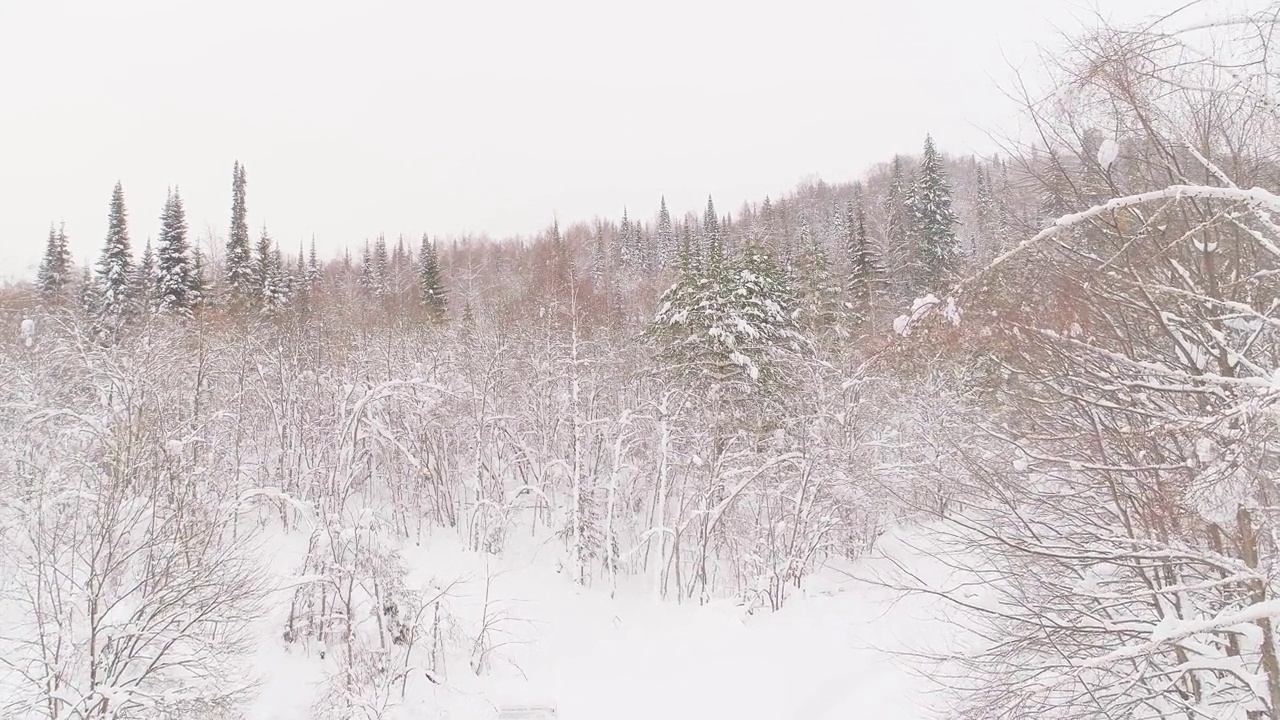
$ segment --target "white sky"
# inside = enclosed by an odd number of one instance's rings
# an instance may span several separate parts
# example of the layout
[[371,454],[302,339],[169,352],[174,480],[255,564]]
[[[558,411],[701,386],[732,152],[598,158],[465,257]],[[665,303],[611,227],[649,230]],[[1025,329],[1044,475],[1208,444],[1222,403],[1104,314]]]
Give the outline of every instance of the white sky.
[[599,0],[30,0],[0,0],[0,276],[31,275],[51,221],[65,220],[77,261],[94,258],[104,235],[110,190],[118,178],[124,185],[136,252],[156,232],[167,185],[180,185],[193,232],[226,232],[232,162],[247,164],[250,227],[266,224],[288,253],[313,232],[325,256],[379,234],[533,233],[558,216],[562,223],[630,211],[649,218],[664,192],[674,213],[703,207],[710,192],[723,212],[791,188],[806,175],[845,181],[897,152],[915,152],[929,131],[949,153],[991,150],[986,132],[1014,114],[996,84],[1009,78],[1008,63],[1028,60],[1035,43],[1049,41],[1097,9],[1116,19],[1143,17],[1172,4],[1166,0],[649,0],[624,4]]

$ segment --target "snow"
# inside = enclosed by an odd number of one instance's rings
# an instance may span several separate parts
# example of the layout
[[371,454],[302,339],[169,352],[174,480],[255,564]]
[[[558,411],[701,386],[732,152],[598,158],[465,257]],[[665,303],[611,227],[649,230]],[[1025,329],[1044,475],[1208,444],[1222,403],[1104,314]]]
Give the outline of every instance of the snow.
[[1119,145],[1115,139],[1111,138],[1107,138],[1100,145],[1097,155],[1098,162],[1104,171],[1109,169],[1119,155]]
[[[908,719],[921,717],[928,708],[926,693],[932,686],[890,650],[911,650],[942,635],[939,616],[922,596],[905,598],[871,581],[898,561],[915,568],[910,543],[890,532],[881,538],[879,550],[857,563],[835,562],[809,577],[780,611],[747,614],[734,602],[659,601],[640,586],[621,587],[613,599],[605,587],[582,589],[556,570],[553,551],[534,541],[499,558],[464,550],[447,535],[402,548],[410,569],[408,583],[421,586],[462,578],[453,608],[477,610],[486,577],[492,578],[489,593],[512,619],[509,642],[490,674],[477,677],[464,663],[447,667],[439,686],[431,686],[386,717],[447,717],[462,720],[499,718],[501,708],[554,708],[559,720],[627,720],[732,718],[742,720]],[[325,661],[292,645],[286,652],[277,632],[288,604],[284,595],[282,606],[264,628],[255,664],[267,677],[248,720],[305,720],[311,717],[311,702],[325,675]],[[282,539],[273,559],[283,585],[296,578],[287,559],[306,546],[301,532]]]

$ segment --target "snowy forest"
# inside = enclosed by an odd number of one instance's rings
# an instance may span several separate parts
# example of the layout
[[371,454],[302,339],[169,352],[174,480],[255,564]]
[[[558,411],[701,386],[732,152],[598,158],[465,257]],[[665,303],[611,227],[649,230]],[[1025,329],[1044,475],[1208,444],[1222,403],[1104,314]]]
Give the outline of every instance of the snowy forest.
[[230,166],[226,236],[190,230],[178,186],[162,202],[111,189],[100,256],[72,258],[67,233],[99,234],[101,228],[50,228],[37,277],[0,292],[0,718],[250,718],[261,688],[260,645],[313,662],[319,677],[301,701],[310,719],[436,717],[438,692],[505,671],[526,633],[519,604],[490,592],[496,573],[460,581],[439,557],[469,557],[481,567],[529,546],[551,559],[555,583],[606,597],[735,610],[750,621],[787,611],[823,566],[854,567],[891,534],[946,571],[941,582],[899,562],[869,581],[902,597],[937,598],[958,644],[895,654],[894,660],[928,668],[946,718],[1280,718],[1280,521],[1271,474],[1280,470],[1280,159],[1278,5],[1263,13],[1096,29],[1049,57],[1050,87],[1017,86],[1024,128],[991,157],[948,154],[944,138],[922,137],[918,155],[887,157],[856,181],[804,183],[782,198],[708,198],[703,211],[674,216],[665,202],[515,238],[371,236],[333,257],[282,245],[254,223],[253,168]]

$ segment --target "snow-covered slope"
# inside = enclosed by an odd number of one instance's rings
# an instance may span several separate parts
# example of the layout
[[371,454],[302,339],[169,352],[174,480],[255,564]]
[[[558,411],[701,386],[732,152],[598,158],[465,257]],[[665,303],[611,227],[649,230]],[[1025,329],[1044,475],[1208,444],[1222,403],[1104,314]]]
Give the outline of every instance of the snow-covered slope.
[[[891,532],[866,559],[840,567],[827,566],[809,579],[780,612],[747,615],[732,603],[710,604],[659,602],[641,587],[620,587],[611,598],[608,587],[576,587],[556,567],[560,548],[553,544],[512,551],[500,558],[460,550],[447,534],[404,549],[412,583],[422,588],[459,581],[449,593],[449,612],[478,624],[488,579],[489,614],[500,616],[489,670],[477,677],[465,658],[450,658],[440,675],[441,685],[416,684],[429,690],[386,712],[387,718],[492,718],[502,703],[555,705],[560,719],[672,720],[711,718],[825,720],[921,718],[928,684],[897,651],[918,649],[945,634],[936,608],[919,596],[903,597],[866,579],[882,574],[891,556],[928,575],[928,562]],[[304,720],[327,670],[316,649],[293,645],[286,651],[277,631],[265,627],[257,664],[266,679],[251,717],[257,720]],[[277,555],[285,579],[289,552]],[[278,612],[271,622],[282,627],[283,615]]]

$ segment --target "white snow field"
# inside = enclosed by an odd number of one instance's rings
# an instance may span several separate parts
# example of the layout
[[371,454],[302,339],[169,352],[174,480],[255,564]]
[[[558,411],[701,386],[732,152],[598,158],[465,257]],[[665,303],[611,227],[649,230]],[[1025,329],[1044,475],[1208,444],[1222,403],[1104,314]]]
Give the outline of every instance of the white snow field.
[[[894,556],[918,575],[942,577],[937,567],[893,532],[881,537],[874,550],[859,562],[821,568],[777,613],[762,610],[748,616],[734,603],[661,602],[640,587],[619,587],[612,599],[608,587],[578,587],[557,570],[558,545],[509,551],[501,558],[460,550],[447,534],[404,549],[412,585],[421,588],[462,580],[451,592],[450,611],[476,621],[482,609],[487,576],[491,611],[503,618],[495,629],[498,647],[486,674],[477,677],[464,658],[450,658],[437,686],[416,683],[429,691],[408,697],[383,715],[388,718],[498,718],[501,706],[553,706],[560,720],[691,720],[722,719],[744,720],[903,719],[924,717],[938,700],[929,681],[900,652],[936,646],[950,635],[936,602],[917,595],[905,597],[866,579],[884,574]],[[285,647],[279,638],[289,599],[283,594],[275,617],[267,620],[256,662],[265,681],[249,716],[255,720],[306,720],[327,668],[316,648]],[[282,567],[290,564],[287,552],[275,557]]]

